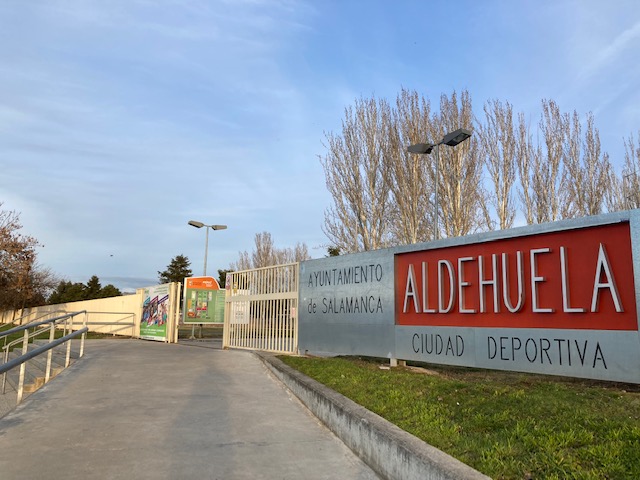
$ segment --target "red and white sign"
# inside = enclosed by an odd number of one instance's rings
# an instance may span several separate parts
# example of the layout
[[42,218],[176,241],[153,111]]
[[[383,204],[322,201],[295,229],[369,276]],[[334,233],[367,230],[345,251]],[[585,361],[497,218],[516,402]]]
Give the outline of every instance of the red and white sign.
[[500,328],[523,328],[637,331],[638,327],[629,222],[612,224],[429,250],[397,254],[395,258],[395,302],[396,324],[402,326],[446,326]]
[[185,287],[188,289],[211,290],[221,290],[218,281],[213,277],[202,276],[204,277],[189,277],[185,278]]

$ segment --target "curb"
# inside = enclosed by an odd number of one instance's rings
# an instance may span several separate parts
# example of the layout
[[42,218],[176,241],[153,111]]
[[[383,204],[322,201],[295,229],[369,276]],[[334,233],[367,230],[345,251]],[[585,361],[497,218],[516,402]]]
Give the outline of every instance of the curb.
[[286,365],[272,354],[261,352],[254,352],[271,372],[293,393],[301,400],[303,404],[370,467],[384,479],[419,480],[488,480],[488,477],[451,456],[439,450],[405,431],[340,394]]

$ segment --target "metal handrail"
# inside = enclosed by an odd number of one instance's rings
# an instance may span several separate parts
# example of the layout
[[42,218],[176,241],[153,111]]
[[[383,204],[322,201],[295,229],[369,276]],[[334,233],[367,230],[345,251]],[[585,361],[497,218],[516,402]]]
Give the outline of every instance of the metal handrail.
[[[17,393],[17,405],[22,401],[27,361],[43,353],[48,352],[47,364],[45,372],[45,384],[50,378],[53,348],[66,342],[67,344],[65,364],[65,368],[69,366],[70,360],[71,339],[81,335],[79,358],[83,356],[85,336],[88,331],[87,322],[87,310],[67,314],[47,320],[29,323],[0,333],[0,338],[5,338],[9,335],[24,331],[23,338],[12,341],[4,347],[5,351],[4,363],[0,367],[0,372],[3,376],[2,385],[2,393],[5,394],[7,372],[20,365],[20,370]],[[28,352],[28,342],[31,337],[44,333],[48,328],[50,332],[49,343]],[[21,341],[23,342],[22,355],[8,362],[9,347]],[[73,332],[73,316],[84,313],[83,328]],[[54,341],[56,324],[64,321],[64,336]],[[36,330],[30,334],[28,330],[45,324],[50,324],[47,328]],[[71,320],[70,333],[66,334],[68,320]]]
[[23,325],[1,332],[0,333],[0,339],[14,333],[17,333],[24,330],[48,323],[60,321],[77,315],[83,313],[88,313],[84,309],[83,311],[73,312],[57,317],[37,322],[32,322],[28,324]]
[[[62,320],[65,320],[63,334],[63,336],[66,335],[68,315],[55,318],[40,322],[33,322],[24,326],[6,331],[4,337],[6,343],[6,339],[11,332],[15,332],[26,329],[24,337],[15,339],[2,347],[4,351],[3,356],[3,363],[7,363],[11,347],[25,341],[28,343],[29,339],[36,337],[47,331],[49,329],[53,329],[56,324],[61,323]],[[2,389],[2,394],[4,394],[6,390],[6,373],[3,374]],[[35,329],[35,327],[48,323],[51,325],[40,329]],[[29,328],[34,328],[34,331],[27,334]],[[50,335],[50,341],[55,336],[52,332]]]
[[6,362],[0,365],[0,374],[3,374],[33,358],[54,348],[64,343],[69,340],[89,331],[87,326],[81,329],[70,333],[45,345],[43,345],[24,354],[16,358]]
[[[18,338],[1,347],[4,351],[4,358],[5,364],[7,361],[7,356],[11,347],[15,345],[24,341],[24,338]],[[45,327],[47,328],[42,328],[38,330],[35,330],[28,335],[27,339],[33,338],[47,331],[49,327]],[[30,327],[34,327],[39,325],[30,325]],[[59,323],[57,322],[53,322],[52,325]],[[66,329],[63,334],[66,335]],[[66,328],[66,321],[65,323],[65,330]],[[5,340],[7,338],[5,335]]]
[[[50,311],[44,312],[40,315],[35,318],[32,322],[49,315],[60,313],[66,313],[66,311],[64,310],[53,310],[55,311]],[[38,314],[40,312],[36,311],[35,312],[31,312],[27,314],[23,315],[17,319],[14,320],[10,323],[19,323],[21,326],[24,319],[34,314]]]

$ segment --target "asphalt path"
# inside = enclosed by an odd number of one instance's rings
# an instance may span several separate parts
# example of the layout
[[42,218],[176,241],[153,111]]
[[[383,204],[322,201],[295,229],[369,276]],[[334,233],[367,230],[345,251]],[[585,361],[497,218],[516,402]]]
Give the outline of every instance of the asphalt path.
[[251,352],[219,349],[219,342],[191,341],[176,345],[137,340],[92,340],[87,342],[85,356],[28,398],[19,406],[0,420],[0,478],[135,479],[373,479],[379,478],[274,378]]

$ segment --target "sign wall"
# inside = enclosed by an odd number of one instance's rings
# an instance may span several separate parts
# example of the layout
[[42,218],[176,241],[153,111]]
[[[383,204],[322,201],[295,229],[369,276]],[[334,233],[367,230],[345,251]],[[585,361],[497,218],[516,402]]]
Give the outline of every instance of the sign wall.
[[640,383],[640,338],[638,332],[638,252],[639,211],[632,211],[515,229],[398,248],[301,263],[300,350],[379,356],[438,363]]

